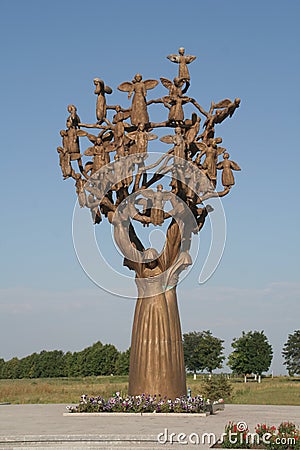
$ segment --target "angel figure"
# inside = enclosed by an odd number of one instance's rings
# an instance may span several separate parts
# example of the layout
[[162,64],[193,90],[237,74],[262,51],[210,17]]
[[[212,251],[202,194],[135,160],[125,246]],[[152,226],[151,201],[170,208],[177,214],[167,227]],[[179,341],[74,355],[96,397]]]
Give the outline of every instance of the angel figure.
[[114,161],[112,165],[113,171],[113,183],[112,190],[117,191],[118,191],[124,186],[125,178],[126,180],[128,174],[124,173],[126,172],[126,167],[124,164],[123,160],[116,154],[114,158]]
[[186,89],[182,89],[184,83],[182,79],[178,78],[174,78],[173,82],[166,78],[162,77],[160,78],[162,85],[169,90],[169,95],[164,97],[160,101],[169,109],[168,122],[182,122],[184,119],[183,104],[190,102],[190,98],[183,95],[186,91]]
[[109,152],[115,150],[110,142],[112,137],[112,133],[110,132],[105,135],[102,131],[97,137],[91,134],[86,133],[88,138],[94,145],[88,148],[84,153],[85,156],[93,156],[93,161],[87,162],[85,165],[85,171],[86,173],[90,172],[90,176],[94,174],[100,169],[104,166],[110,163]]
[[[146,132],[144,124],[140,123],[138,126],[137,130],[126,134],[126,138],[127,138],[134,142],[134,144],[130,146],[129,151],[129,155],[136,155],[132,161],[138,166],[138,172],[136,176],[134,190],[138,190],[139,183],[145,164],[144,162],[148,155],[147,156],[148,141],[151,140],[157,139],[158,136],[152,133]],[[143,174],[143,179],[142,181],[144,187],[147,182],[147,174],[145,171]]]
[[210,139],[214,138],[215,134],[215,130],[214,126],[224,121],[228,116],[231,117],[236,109],[240,106],[240,99],[236,98],[233,102],[229,99],[225,99],[217,103],[212,102],[209,112],[205,114],[207,118],[204,123],[204,132],[200,135],[198,139],[202,138],[203,141],[206,142]]
[[160,138],[160,141],[170,144],[173,143],[174,147],[168,152],[174,154],[174,162],[175,166],[182,165],[183,163],[182,159],[185,159],[185,153],[186,147],[185,140],[180,127],[176,127],[175,130],[175,135],[167,135]]
[[75,105],[71,104],[69,105],[68,105],[67,109],[70,114],[70,115],[67,119],[67,127],[69,128],[73,128],[77,129],[79,127],[80,119],[80,118],[77,113],[77,109]]
[[[168,191],[163,191],[163,186],[160,184],[158,184],[156,193],[153,189],[146,189],[141,191],[140,194],[145,198],[137,199],[135,203],[139,204],[144,206],[144,210],[143,213],[146,214],[147,209],[150,209],[150,220],[153,225],[157,225],[161,226],[164,222],[165,218],[164,206],[166,202],[172,198],[172,194]],[[147,201],[150,200],[150,202]]]
[[66,132],[66,136],[63,136],[64,143],[63,144],[66,152],[70,154],[70,161],[77,161],[80,172],[84,173],[81,157],[83,156],[80,153],[79,136],[85,136],[88,134],[84,131],[79,129],[80,118],[77,113],[77,108],[73,105],[68,105],[68,111],[70,115],[67,119],[66,124],[67,128]]
[[126,138],[125,133],[126,126],[129,127],[129,125],[123,121],[130,117],[130,112],[126,111],[126,112],[122,111],[120,106],[118,104],[115,109],[117,113],[113,117],[112,123],[110,126],[114,136],[114,148],[116,152],[119,156],[124,156],[125,152],[125,146],[130,141]]
[[141,222],[145,226],[149,226],[150,218],[144,215],[140,214],[138,209],[135,206],[136,194],[132,194],[121,202],[118,206],[113,217],[113,223],[121,222],[129,224],[131,219]]
[[184,124],[185,130],[184,138],[186,143],[187,151],[188,152],[190,152],[192,158],[198,151],[199,149],[198,143],[196,142],[196,138],[199,132],[201,119],[197,114],[193,113],[191,119],[189,120],[185,120]]
[[[210,180],[207,175],[207,169],[204,169],[200,161],[200,155],[198,155],[196,159],[192,161],[192,153],[188,151],[188,158],[187,156],[188,161],[193,167],[192,177],[190,179],[190,185],[188,182],[189,180],[186,180],[185,184],[192,189],[192,196],[187,194],[187,200],[189,197],[194,200],[195,199],[194,194],[206,193],[215,190]],[[199,146],[203,150],[207,148],[202,142]],[[184,171],[185,175],[189,176],[189,169]]]
[[[92,194],[98,201],[98,205],[100,202],[100,206],[102,206],[107,200],[111,201],[112,200],[111,193],[109,190],[111,186],[111,182],[107,179],[107,175],[105,172],[101,177],[97,177],[97,175],[89,178],[87,183],[85,185],[85,190]],[[111,202],[111,208],[109,209],[113,209],[113,205]],[[101,169],[100,173],[103,172]],[[90,199],[91,201],[91,196]]]
[[197,144],[202,148],[201,153],[197,156],[196,160],[197,164],[200,164],[201,157],[205,154],[205,159],[202,165],[202,167],[206,172],[214,187],[216,187],[217,171],[217,164],[218,156],[223,153],[225,149],[216,145],[221,142],[221,138],[216,139],[209,139],[208,144],[202,143]]
[[217,169],[222,170],[222,185],[225,187],[231,188],[235,183],[235,182],[232,170],[238,171],[242,170],[241,169],[237,163],[233,161],[229,160],[230,155],[226,152],[223,155],[223,161],[219,162],[217,165]]
[[58,148],[57,146],[57,151],[59,154],[59,165],[60,165],[63,176],[63,179],[66,179],[70,177],[72,173],[72,168],[70,162],[70,156],[65,150],[65,149],[59,146]]
[[214,187],[212,183],[207,174],[208,170],[203,168],[201,164],[198,164],[198,168],[199,170],[197,173],[197,178],[196,191],[197,193],[206,194],[207,192],[211,192],[214,191]]
[[130,147],[129,153],[132,154],[139,154],[142,159],[146,159],[147,155],[148,141],[150,140],[154,140],[158,138],[158,136],[152,133],[147,132],[145,129],[145,125],[142,123],[140,123],[136,131],[130,132],[126,135],[129,139],[135,142],[135,144]]
[[82,178],[80,173],[76,173],[72,176],[75,180],[76,193],[78,197],[78,202],[81,208],[85,206],[86,204],[86,195],[85,188],[86,180],[85,180]]
[[234,102],[230,101],[232,100],[226,99],[214,105],[214,109],[218,109],[217,110],[216,112],[217,116],[215,120],[215,123],[220,123],[225,120],[228,116],[231,117],[235,111],[240,105],[240,98],[235,98]]
[[106,99],[105,94],[110,94],[113,92],[111,88],[110,87],[105,85],[104,81],[99,78],[95,78],[93,81],[95,86],[95,91],[93,92],[97,95],[96,110],[96,115],[98,123],[99,124],[101,125],[103,121],[109,124],[108,120],[106,118],[106,109],[107,111]]
[[194,61],[196,57],[197,56],[185,55],[185,50],[182,46],[178,51],[179,54],[171,54],[167,56],[167,60],[168,59],[172,62],[179,64],[179,68],[178,77],[179,78],[186,82],[187,87],[189,87],[190,83],[190,76],[187,65]]
[[[79,141],[77,132],[78,128],[78,124],[80,123],[80,119],[78,115],[77,114],[77,110],[75,106],[73,105],[68,105],[67,109],[70,114],[70,115],[67,119],[66,123],[67,129],[67,140],[66,138],[67,146],[67,151],[70,153],[79,155],[80,153]],[[77,159],[74,155],[74,158],[71,158],[72,160]]]
[[94,195],[93,194],[89,194],[87,197],[86,202],[86,206],[90,209],[94,225],[95,224],[99,224],[102,220],[101,214],[99,206],[100,206],[100,203],[98,199],[94,197]]
[[73,171],[71,164],[70,154],[68,151],[68,134],[66,130],[62,130],[61,129],[60,134],[62,138],[62,148],[61,146],[57,147],[57,151],[59,155],[59,163],[62,171],[63,177],[64,179],[69,178],[72,174],[72,169]]
[[182,187],[185,193],[187,202],[188,205],[192,205],[196,198],[198,179],[199,181],[198,167],[194,161],[193,161],[191,156],[191,152],[187,152],[187,162],[184,167],[183,174],[184,175]]
[[142,74],[136,74],[131,82],[124,82],[118,86],[119,91],[128,92],[128,99],[130,99],[133,94],[133,96],[130,116],[131,120],[131,124],[137,126],[141,123],[142,124],[149,124],[149,118],[147,110],[147,104],[146,100],[147,90],[153,89],[157,86],[158,82],[157,80],[148,80],[142,81]]

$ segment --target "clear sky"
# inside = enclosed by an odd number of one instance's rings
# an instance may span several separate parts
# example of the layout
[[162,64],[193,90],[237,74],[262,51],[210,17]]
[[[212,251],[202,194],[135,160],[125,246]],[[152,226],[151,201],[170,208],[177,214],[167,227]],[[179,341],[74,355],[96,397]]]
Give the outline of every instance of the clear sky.
[[[76,198],[72,180],[62,181],[56,148],[60,143],[59,130],[64,129],[68,103],[76,104],[81,120],[93,123],[95,111],[93,77],[100,77],[113,88],[112,103],[126,103],[126,95],[115,90],[121,82],[131,80],[135,73],[141,72],[145,78],[174,77],[178,69],[165,58],[182,46],[197,58],[190,67],[192,96],[207,110],[212,100],[241,97],[241,105],[231,120],[227,119],[218,129],[224,145],[243,170],[236,174],[236,186],[223,202],[227,223],[227,240],[224,254],[216,273],[203,285],[197,284],[201,266],[197,266],[178,288],[183,332],[206,330],[225,340],[227,355],[233,337],[238,337],[243,330],[264,330],[274,348],[273,371],[278,374],[287,372],[282,364],[281,349],[289,334],[300,327],[299,232],[299,148],[298,135],[300,115],[299,80],[300,5],[298,0],[243,2],[239,0],[195,1],[121,1],[112,3],[95,0],[64,2],[2,0],[0,21],[1,57],[0,85],[1,93],[1,152],[3,205],[1,223],[0,357],[22,356],[45,349],[79,350],[99,340],[123,350],[129,347],[134,301],[117,297],[98,288],[86,275],[77,260],[72,241],[72,215]],[[101,224],[97,231],[100,246],[105,247],[107,228]],[[200,249],[207,247],[208,234],[206,229],[201,236]],[[122,266],[122,257],[116,258],[116,265]]]

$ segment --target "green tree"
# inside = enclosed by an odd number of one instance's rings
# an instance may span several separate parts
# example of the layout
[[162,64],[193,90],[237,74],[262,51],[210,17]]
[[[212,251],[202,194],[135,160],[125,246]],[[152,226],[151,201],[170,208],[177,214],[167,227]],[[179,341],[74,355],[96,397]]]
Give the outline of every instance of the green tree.
[[2,358],[0,358],[0,379],[4,378],[3,375],[3,371],[5,364],[5,360]]
[[99,366],[99,360],[102,360],[102,354],[103,344],[99,341],[88,347],[78,353],[78,358],[77,362],[79,370],[79,374],[82,376],[103,375],[99,371],[98,364]]
[[4,379],[15,379],[20,378],[20,360],[16,357],[13,358],[5,362],[2,369],[2,375]]
[[61,350],[57,350],[49,351],[43,350],[37,356],[36,361],[34,367],[34,371],[37,377],[57,377],[64,376],[64,354]]
[[124,352],[120,352],[116,360],[114,373],[117,375],[128,375],[129,373],[130,350],[130,347],[128,350]]
[[77,377],[81,375],[81,371],[80,362],[81,359],[80,352],[76,352],[72,353],[71,352],[67,352],[65,356],[65,365],[66,363],[65,369],[67,370],[68,376],[72,376]]
[[272,347],[269,343],[268,340],[263,331],[259,332],[257,331],[245,333],[243,330],[241,338],[234,338],[231,345],[234,350],[229,356],[228,361],[228,365],[235,373],[244,375],[246,383],[246,376],[252,373],[259,376],[259,382],[261,374],[269,369],[273,355]]
[[289,334],[287,341],[283,348],[282,354],[284,358],[285,362],[284,363],[287,367],[288,372],[290,376],[300,375],[300,330],[295,330],[293,334]]
[[39,354],[35,353],[25,357],[20,360],[20,378],[34,378],[38,377],[38,374],[36,368],[37,362],[39,358]]
[[64,367],[64,376],[67,377],[77,376],[78,375],[77,370],[77,366],[75,369],[74,365],[75,361],[77,361],[75,351],[73,354],[71,351],[67,351],[69,352],[66,352],[63,359]]
[[224,341],[212,335],[211,331],[207,330],[202,332],[191,332],[183,335],[183,343],[185,362],[186,367],[191,371],[195,373],[198,371],[202,371],[206,370],[211,373],[214,369],[221,368],[224,360],[223,352],[224,348],[222,344]]
[[78,354],[78,359],[77,363],[79,370],[80,375],[84,376],[99,375],[109,375],[114,373],[115,369],[115,364],[119,353],[115,346],[111,344],[107,344],[103,345],[100,341],[85,349]]
[[101,360],[98,361],[98,373],[102,375],[109,375],[114,374],[116,361],[118,357],[119,353],[115,346],[111,344],[105,344],[103,347]]

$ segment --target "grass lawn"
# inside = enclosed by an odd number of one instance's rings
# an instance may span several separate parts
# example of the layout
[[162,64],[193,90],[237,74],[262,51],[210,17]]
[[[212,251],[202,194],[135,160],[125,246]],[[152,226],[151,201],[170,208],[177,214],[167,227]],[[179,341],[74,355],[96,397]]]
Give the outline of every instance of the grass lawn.
[[[63,403],[67,404],[78,403],[82,394],[86,394],[90,396],[102,395],[103,397],[107,397],[118,391],[126,393],[128,386],[128,376],[109,376],[107,377],[65,378],[29,379],[5,380],[0,380],[0,402],[9,402],[13,404],[32,403]],[[272,378],[264,378],[261,384],[254,382],[243,383],[242,380],[232,380],[233,391],[232,398],[226,401],[228,403],[249,404],[290,405],[300,405],[300,378],[278,377]],[[192,395],[201,394],[202,388],[201,375],[194,381],[192,376],[187,376],[187,386],[191,388]]]
[[128,388],[128,376],[104,376],[102,377],[66,378],[52,378],[28,379],[0,380],[0,402],[9,402],[13,404],[32,403],[30,404],[45,403],[64,403],[69,404],[74,403],[78,403],[82,394],[86,394],[90,396],[95,395],[101,395],[104,397],[109,397],[118,391],[126,393]]
[[[276,377],[272,378],[263,378],[261,384],[251,381],[244,383],[242,379],[232,379],[231,382],[233,389],[232,395],[230,399],[226,399],[226,403],[245,404],[276,405],[300,405],[300,378],[280,377]],[[201,375],[198,380],[194,381],[193,378],[188,376],[187,379],[187,384],[191,389],[193,394],[201,391]]]

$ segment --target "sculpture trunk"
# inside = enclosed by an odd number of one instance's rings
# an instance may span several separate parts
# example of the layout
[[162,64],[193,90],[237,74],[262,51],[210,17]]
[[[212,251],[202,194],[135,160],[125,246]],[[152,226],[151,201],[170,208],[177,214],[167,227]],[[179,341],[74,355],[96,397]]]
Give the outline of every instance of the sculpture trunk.
[[[181,396],[186,395],[186,381],[184,360],[181,328],[175,287],[148,297],[138,297],[136,305],[132,333],[129,379],[129,395],[136,395],[145,394],[166,396],[169,399],[174,399]],[[145,287],[152,291],[154,282],[150,279],[144,280],[149,286]]]

